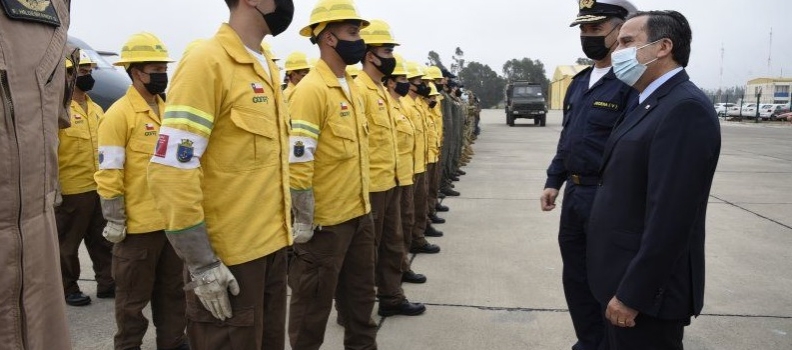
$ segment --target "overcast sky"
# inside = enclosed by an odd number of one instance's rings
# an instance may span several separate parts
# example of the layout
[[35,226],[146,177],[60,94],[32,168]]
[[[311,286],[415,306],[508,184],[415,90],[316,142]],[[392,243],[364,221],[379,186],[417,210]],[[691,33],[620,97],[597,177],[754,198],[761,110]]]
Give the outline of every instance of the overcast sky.
[[[580,47],[578,29],[568,27],[578,11],[578,0],[494,0],[478,1],[446,0],[357,0],[358,9],[364,18],[382,19],[390,24],[401,45],[398,50],[406,59],[424,62],[430,49],[439,52],[444,63],[448,65],[457,45],[464,50],[466,60],[484,63],[500,74],[504,63],[509,59],[527,57],[541,60],[545,65],[550,80],[557,65],[573,64],[576,58],[584,56]],[[721,46],[725,49],[722,86],[744,85],[750,78],[772,76],[792,76],[792,0],[712,1],[688,0],[634,0],[634,4],[641,10],[677,10],[687,17],[693,28],[692,56],[688,70],[694,83],[706,88],[717,88],[721,83]],[[223,0],[143,0],[127,1],[103,0],[78,0],[72,2],[72,18],[70,34],[83,40],[98,50],[118,51],[131,33],[150,31],[162,39],[177,60],[188,43],[194,39],[211,37],[222,22],[227,21],[228,11]],[[291,28],[276,38],[268,37],[276,54],[282,59],[295,50],[305,51],[310,57],[318,57],[318,49],[297,33],[306,24],[316,0],[295,0],[296,12]],[[768,56],[772,62],[768,68]]]

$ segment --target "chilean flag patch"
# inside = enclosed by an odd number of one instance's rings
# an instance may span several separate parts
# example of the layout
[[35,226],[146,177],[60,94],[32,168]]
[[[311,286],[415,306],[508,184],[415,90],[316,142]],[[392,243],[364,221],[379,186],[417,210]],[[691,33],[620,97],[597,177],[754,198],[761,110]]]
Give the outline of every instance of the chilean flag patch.
[[341,105],[341,110],[344,111],[349,109],[348,105],[345,102],[341,102],[340,107]]
[[252,83],[251,86],[255,94],[261,94],[265,93],[263,85],[260,83]]

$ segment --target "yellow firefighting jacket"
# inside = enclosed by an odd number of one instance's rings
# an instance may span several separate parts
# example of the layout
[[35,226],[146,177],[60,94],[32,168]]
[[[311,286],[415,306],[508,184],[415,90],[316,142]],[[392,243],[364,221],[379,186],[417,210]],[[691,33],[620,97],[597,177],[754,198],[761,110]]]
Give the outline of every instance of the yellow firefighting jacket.
[[193,49],[194,53],[180,62],[169,91],[160,138],[149,168],[150,187],[167,221],[167,230],[171,232],[187,229],[205,222],[213,250],[226,265],[237,265],[263,257],[291,244],[288,157],[288,118],[285,101],[278,83],[278,67],[267,57],[270,75],[253,55],[249,53],[234,30],[224,23],[214,37]]
[[375,83],[364,71],[355,80],[364,102],[364,111],[369,131],[370,192],[384,192],[397,186],[397,169],[398,157],[395,121],[390,112],[388,94],[383,87]]
[[369,180],[368,131],[363,99],[356,85],[349,74],[344,75],[349,87],[349,93],[345,92],[338,79],[323,60],[319,60],[317,64],[295,89],[289,108],[292,117],[291,156],[291,187],[296,190],[313,190],[315,198],[314,224],[322,226],[336,225],[366,214],[370,212],[369,191]]
[[414,131],[415,146],[414,151],[414,168],[415,174],[421,174],[426,172],[427,158],[427,138],[425,118],[423,116],[423,111],[417,101],[421,98],[412,99],[409,95],[401,98],[401,103],[403,107],[404,114],[409,118],[413,125]]
[[59,130],[58,136],[59,140],[58,152],[59,174],[59,180],[62,194],[67,195],[83,193],[96,190],[96,182],[93,175],[99,170],[98,145],[98,138],[97,133],[99,121],[104,114],[102,108],[94,102],[86,95],[87,112],[78,103],[72,100],[70,110],[71,127]]
[[[127,229],[129,234],[146,233],[163,230],[165,222],[152,197],[147,184],[146,173],[149,161],[156,147],[161,118],[154,112],[136,89],[130,86],[125,96],[114,103],[100,120],[98,130],[99,170],[94,174],[99,195],[106,199],[124,196],[127,219]],[[157,96],[159,110],[164,111],[164,102]]]
[[293,93],[296,86],[296,85],[289,81],[286,88],[284,89],[283,93],[286,103],[290,103],[291,97]]
[[390,113],[395,122],[396,126],[398,159],[397,168],[397,172],[398,182],[400,186],[408,186],[414,184],[413,176],[415,175],[415,159],[414,155],[415,149],[415,143],[414,128],[412,123],[409,118],[404,115],[402,106],[400,101],[394,98],[388,94],[388,101],[390,108]]
[[435,118],[425,99],[420,98],[416,101],[419,104],[426,127],[425,131],[427,138],[427,163],[432,164],[438,162],[440,153],[438,133],[435,122]]

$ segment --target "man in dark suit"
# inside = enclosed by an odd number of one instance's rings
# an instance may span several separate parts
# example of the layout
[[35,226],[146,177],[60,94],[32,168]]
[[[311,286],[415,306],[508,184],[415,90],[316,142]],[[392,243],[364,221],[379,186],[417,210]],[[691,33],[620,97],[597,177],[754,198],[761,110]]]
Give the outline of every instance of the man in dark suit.
[[721,145],[719,122],[710,102],[684,71],[689,59],[692,36],[689,24],[684,16],[674,11],[637,12],[629,18],[619,33],[619,49],[612,54],[615,75],[640,93],[638,105],[630,108],[605,145],[600,187],[594,202],[589,223],[590,235],[587,247],[589,282],[592,292],[603,307],[610,349],[682,349],[683,328],[690,323],[690,317],[702,311],[704,290],[704,245],[706,208]]

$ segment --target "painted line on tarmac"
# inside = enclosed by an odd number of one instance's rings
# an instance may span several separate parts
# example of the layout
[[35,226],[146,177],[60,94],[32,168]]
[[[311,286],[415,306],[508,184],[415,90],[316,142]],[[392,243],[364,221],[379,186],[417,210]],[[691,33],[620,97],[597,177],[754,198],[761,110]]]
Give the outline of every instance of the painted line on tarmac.
[[792,226],[785,224],[771,218],[765,216],[753,211],[726,200],[713,195],[710,196],[727,204],[740,209],[761,218],[786,228],[792,230]]
[[[423,303],[428,306],[448,307],[463,308],[473,308],[485,311],[498,311],[521,312],[533,312],[556,313],[569,313],[568,309],[540,308],[508,307],[493,307],[472,305],[458,304],[428,303]],[[717,314],[703,313],[699,316],[718,317],[747,318],[759,318],[782,319],[792,319],[792,316],[766,315],[736,314]]]

